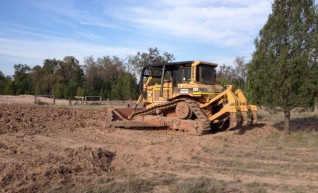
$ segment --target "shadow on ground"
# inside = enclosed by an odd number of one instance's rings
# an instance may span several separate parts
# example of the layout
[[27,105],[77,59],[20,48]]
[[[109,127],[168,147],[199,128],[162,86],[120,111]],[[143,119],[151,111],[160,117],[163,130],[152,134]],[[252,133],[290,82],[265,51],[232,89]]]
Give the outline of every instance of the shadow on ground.
[[[291,119],[290,121],[290,131],[314,131],[318,132],[318,116],[312,116],[308,117],[299,118]],[[273,127],[281,131],[283,130],[284,122],[284,120],[273,125]]]

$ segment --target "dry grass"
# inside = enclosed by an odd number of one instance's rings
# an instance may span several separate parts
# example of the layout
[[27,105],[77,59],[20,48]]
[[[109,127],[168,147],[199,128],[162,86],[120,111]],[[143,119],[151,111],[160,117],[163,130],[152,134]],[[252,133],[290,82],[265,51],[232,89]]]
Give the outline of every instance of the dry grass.
[[145,179],[143,179],[135,177],[131,177],[126,180],[122,182],[111,182],[105,185],[101,186],[92,185],[90,186],[86,186],[81,189],[80,192],[85,193],[134,193],[151,192],[154,188],[155,185],[153,181]]
[[267,191],[264,187],[264,186],[259,183],[255,182],[251,183],[246,185],[247,187],[248,192],[251,193],[267,193]]
[[91,185],[82,187],[79,192],[86,193],[133,193],[152,192],[155,186],[163,187],[167,187],[167,190],[172,193],[219,193],[224,192],[226,185],[224,182],[218,181],[214,179],[204,178],[205,177],[183,179],[177,182],[174,175],[169,175],[169,177],[165,180],[155,178],[149,179],[143,179],[135,177],[132,177],[122,182],[111,182],[101,186]]
[[[318,117],[318,113],[315,113],[311,111],[299,111],[295,110],[291,112],[291,116],[290,125],[293,128],[305,129],[303,127],[304,124],[312,123],[310,124],[317,124]],[[272,113],[265,108],[263,107],[264,108],[259,108],[257,113],[259,121],[269,123],[276,126],[279,129],[281,129],[281,126],[284,120],[284,116],[283,112],[280,112]]]
[[280,138],[280,134],[276,133],[272,135],[266,140],[264,142],[262,145],[268,145],[266,146],[276,147],[277,149],[294,148],[318,148],[318,132],[316,131],[292,131],[291,133],[283,138]]
[[[213,193],[236,192],[267,193],[266,186],[256,182],[243,185],[238,182],[226,182],[221,180],[217,180],[213,178],[202,177],[184,178],[177,180],[173,177],[173,184],[169,179],[169,184],[156,178],[149,179],[147,180],[134,177],[122,182],[112,182],[105,185],[101,186],[92,185],[83,187],[79,192],[86,193],[129,193],[150,192],[154,191],[155,187],[159,187],[162,191],[159,192],[180,193]],[[162,190],[165,189],[166,191]]]
[[205,177],[201,177],[199,178],[190,178],[183,180],[183,181],[171,186],[169,190],[173,193],[220,193],[225,191],[225,184],[221,182],[214,179],[204,178]]

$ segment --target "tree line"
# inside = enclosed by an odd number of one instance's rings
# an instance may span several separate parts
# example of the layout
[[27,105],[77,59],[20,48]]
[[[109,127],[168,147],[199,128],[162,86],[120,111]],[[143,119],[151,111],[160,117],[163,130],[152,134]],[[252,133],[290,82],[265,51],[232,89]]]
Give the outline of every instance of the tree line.
[[[0,70],[0,94],[5,95],[20,95],[24,94],[37,95],[53,95],[57,98],[69,99],[75,96],[85,96],[90,95],[101,96],[105,99],[118,100],[127,100],[136,99],[139,95],[139,87],[138,82],[141,69],[146,65],[161,64],[167,62],[171,62],[175,60],[174,55],[167,52],[160,54],[159,48],[149,48],[147,53],[138,52],[136,55],[128,57],[128,59],[122,59],[116,56],[107,56],[96,58],[90,56],[85,58],[82,66],[74,56],[65,56],[62,60],[56,59],[44,59],[43,66],[37,65],[32,68],[25,64],[14,64],[14,76],[5,76]],[[246,63],[243,57],[237,57],[234,62],[234,66],[221,65],[218,69],[217,76],[218,83],[222,85],[233,84],[237,88],[245,88],[246,78]]]
[[57,98],[69,99],[75,96],[97,95],[101,96],[105,99],[118,100],[123,100],[136,99],[139,95],[139,91],[137,74],[140,72],[144,65],[170,62],[174,60],[174,55],[165,52],[161,55],[158,48],[149,48],[147,53],[143,53],[139,52],[135,55],[128,58],[128,60],[120,58],[116,56],[107,56],[96,58],[89,56],[84,59],[84,64],[81,65],[76,57],[70,56],[65,56],[63,60],[55,59],[45,59],[42,66],[37,65],[32,68],[26,64],[14,64],[14,76],[5,76],[0,70],[0,95],[20,95],[24,94],[39,95],[53,95]]
[[135,75],[126,69],[126,65],[123,60],[115,56],[109,56],[101,57],[96,59],[91,56],[85,58],[83,66],[74,56],[65,56],[63,60],[55,59],[45,59],[42,66],[38,65],[32,68],[25,64],[14,64],[14,76],[4,76],[2,72],[0,75],[0,94],[15,95],[27,94],[36,95],[53,95],[57,98],[63,98],[68,99],[74,96],[96,95],[101,96],[105,99],[119,99],[123,100],[130,99],[135,99],[137,96],[137,84]]

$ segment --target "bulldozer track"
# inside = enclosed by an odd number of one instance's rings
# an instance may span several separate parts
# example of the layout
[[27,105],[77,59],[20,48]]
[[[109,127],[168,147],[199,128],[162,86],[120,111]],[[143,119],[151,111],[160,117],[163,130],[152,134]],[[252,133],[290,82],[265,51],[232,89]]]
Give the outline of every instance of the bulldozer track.
[[195,102],[189,99],[186,99],[186,103],[187,101],[191,110],[201,122],[203,125],[201,130],[199,131],[197,131],[199,135],[205,134],[209,132],[211,127],[210,124],[210,122],[206,116],[203,112],[198,106]]
[[163,135],[161,134],[167,135],[182,136],[188,136],[184,133],[186,132],[179,131],[168,129],[150,129],[146,131],[145,132],[145,133],[159,135]]
[[[202,125],[197,131],[198,135],[200,135],[205,134],[209,132],[211,127],[210,126],[210,122],[204,113],[199,107],[195,101],[190,99],[185,98],[181,98],[170,102],[159,105],[156,106],[145,110],[134,113],[130,118],[131,119],[136,116],[155,115],[157,114],[158,110],[161,111],[167,110],[167,109],[171,108],[175,108],[178,103],[184,101],[182,102],[186,102],[188,104],[192,114],[194,114],[201,123]],[[183,132],[178,132],[178,131],[176,132],[181,133]]]

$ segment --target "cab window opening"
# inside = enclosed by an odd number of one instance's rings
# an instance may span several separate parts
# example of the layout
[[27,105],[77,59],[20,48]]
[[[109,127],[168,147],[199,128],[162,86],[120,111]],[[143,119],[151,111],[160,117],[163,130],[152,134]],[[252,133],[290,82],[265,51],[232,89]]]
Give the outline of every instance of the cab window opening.
[[215,72],[216,74],[215,67],[211,66],[201,65],[202,66],[198,66],[196,76],[197,82],[199,82],[203,84],[215,84],[216,81]]
[[181,75],[182,73],[181,79],[182,77],[181,82],[189,82],[191,77],[191,68],[189,67],[185,67],[181,68]]

